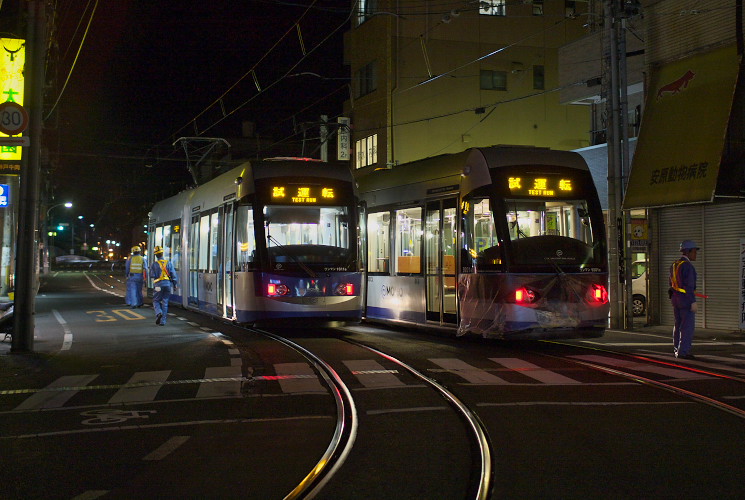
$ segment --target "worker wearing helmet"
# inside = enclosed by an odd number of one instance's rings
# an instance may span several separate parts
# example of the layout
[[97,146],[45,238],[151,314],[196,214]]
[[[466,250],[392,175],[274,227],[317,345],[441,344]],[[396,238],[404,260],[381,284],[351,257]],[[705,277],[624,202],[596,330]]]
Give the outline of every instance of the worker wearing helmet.
[[695,359],[691,351],[695,325],[695,316],[698,306],[696,299],[696,289],[697,273],[692,261],[696,260],[699,248],[693,240],[684,240],[680,246],[681,257],[672,264],[669,275],[669,292],[674,314],[674,327],[673,331],[674,353],[677,358],[688,359]]
[[143,297],[142,288],[147,276],[147,261],[141,254],[141,248],[138,246],[133,246],[131,250],[131,257],[126,262],[125,277],[126,275],[126,303],[132,308],[138,308],[143,306]]
[[178,277],[171,262],[164,258],[164,252],[162,247],[156,246],[154,249],[155,260],[150,267],[150,272],[154,282],[153,306],[156,316],[156,325],[165,325],[167,317],[169,300],[173,289],[178,286]]

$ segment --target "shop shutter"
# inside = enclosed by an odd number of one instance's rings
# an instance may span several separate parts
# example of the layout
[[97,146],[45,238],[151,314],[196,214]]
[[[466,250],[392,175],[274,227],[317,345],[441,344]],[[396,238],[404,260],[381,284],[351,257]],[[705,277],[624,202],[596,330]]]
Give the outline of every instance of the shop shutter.
[[710,298],[701,300],[704,306],[704,328],[735,330],[739,328],[738,314],[739,302],[739,240],[745,237],[745,203],[740,200],[724,203],[720,202],[713,205],[704,205],[704,217],[702,249],[697,259],[705,264],[703,272],[699,270],[699,287],[703,287],[704,293]]
[[[681,242],[686,239],[692,239],[702,246],[703,236],[702,231],[703,225],[703,205],[687,205],[689,206],[669,207],[659,209],[659,249],[654,268],[659,270],[657,277],[658,282],[660,313],[660,325],[674,325],[674,318],[667,292],[669,286],[668,282],[669,266],[681,255],[679,249]],[[698,261],[694,262],[699,278],[697,286],[701,287],[701,277],[703,273],[704,261]],[[697,314],[696,321],[696,327],[704,327],[703,314]]]

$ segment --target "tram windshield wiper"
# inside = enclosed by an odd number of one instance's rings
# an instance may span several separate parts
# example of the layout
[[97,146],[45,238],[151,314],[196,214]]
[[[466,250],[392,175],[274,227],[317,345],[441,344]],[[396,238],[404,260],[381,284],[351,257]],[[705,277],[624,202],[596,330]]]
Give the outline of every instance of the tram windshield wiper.
[[[284,254],[288,257],[302,269],[313,279],[315,279],[318,277],[316,273],[305,264],[290,252],[288,251]],[[275,238],[269,234],[267,234],[267,240],[274,243],[278,247],[289,250]]]

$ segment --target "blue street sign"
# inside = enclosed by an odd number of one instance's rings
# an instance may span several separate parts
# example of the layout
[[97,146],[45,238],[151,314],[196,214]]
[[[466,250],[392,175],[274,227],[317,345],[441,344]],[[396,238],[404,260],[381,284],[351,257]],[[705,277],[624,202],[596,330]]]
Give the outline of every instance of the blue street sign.
[[10,202],[10,189],[9,185],[4,184],[0,184],[0,207],[5,207],[9,206]]

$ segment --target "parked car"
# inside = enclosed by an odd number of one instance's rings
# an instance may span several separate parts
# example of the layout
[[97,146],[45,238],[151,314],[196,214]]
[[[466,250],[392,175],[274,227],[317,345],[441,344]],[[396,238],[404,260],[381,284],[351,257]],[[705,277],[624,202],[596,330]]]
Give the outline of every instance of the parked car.
[[647,304],[647,261],[641,260],[632,262],[632,310],[634,316],[641,316],[646,312]]

